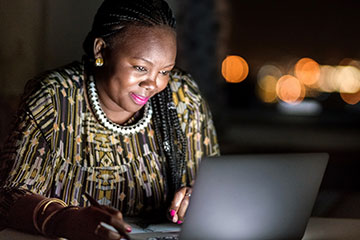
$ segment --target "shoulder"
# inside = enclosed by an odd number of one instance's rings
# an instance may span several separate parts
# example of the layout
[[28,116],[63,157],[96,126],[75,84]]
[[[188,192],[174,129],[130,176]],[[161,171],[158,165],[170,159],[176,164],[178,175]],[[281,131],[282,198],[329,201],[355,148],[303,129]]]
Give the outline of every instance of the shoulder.
[[74,90],[74,89],[81,88],[83,80],[83,68],[81,63],[77,62],[74,62],[70,64],[53,70],[45,72],[30,80],[26,84],[24,89],[24,93],[22,94],[19,109],[19,114],[25,111],[35,112],[39,112],[39,108],[51,112],[56,102],[59,101],[62,96],[66,96],[67,89],[66,88]]
[[54,95],[56,91],[60,91],[66,88],[82,88],[83,76],[84,68],[82,63],[78,62],[73,62],[73,63],[51,70],[44,72],[30,80],[26,83],[22,97],[22,102],[31,101],[38,98],[49,97]]
[[189,90],[194,92],[200,94],[200,91],[198,86],[196,82],[190,74],[179,68],[174,68],[171,73],[170,78],[170,85],[172,89],[172,90],[177,88],[178,87],[182,87],[189,88]]
[[84,77],[84,67],[82,63],[78,62],[74,62],[69,64],[53,70],[48,71],[43,74],[39,77],[42,85],[54,86],[66,88],[73,87],[81,87]]
[[170,77],[169,85],[173,93],[174,100],[176,101],[183,102],[184,104],[192,106],[201,105],[203,101],[202,95],[196,82],[190,74],[178,68],[176,68],[171,72]]
[[51,70],[44,72],[27,82],[25,88],[26,92],[32,92],[37,91],[40,89],[55,88],[62,87],[66,88],[71,87],[81,87],[83,82],[84,74],[83,75],[84,69],[83,64],[79,62],[73,62],[73,63]]

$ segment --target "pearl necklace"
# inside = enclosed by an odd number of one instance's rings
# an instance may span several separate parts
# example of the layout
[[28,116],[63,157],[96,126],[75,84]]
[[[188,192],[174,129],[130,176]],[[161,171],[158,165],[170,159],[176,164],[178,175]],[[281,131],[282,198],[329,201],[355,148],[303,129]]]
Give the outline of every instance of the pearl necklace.
[[107,118],[101,107],[94,79],[92,75],[90,75],[89,78],[88,90],[89,100],[90,104],[97,119],[103,126],[113,131],[122,135],[128,135],[137,133],[146,128],[150,121],[152,116],[152,108],[149,101],[145,105],[143,117],[134,125],[123,126],[113,122]]

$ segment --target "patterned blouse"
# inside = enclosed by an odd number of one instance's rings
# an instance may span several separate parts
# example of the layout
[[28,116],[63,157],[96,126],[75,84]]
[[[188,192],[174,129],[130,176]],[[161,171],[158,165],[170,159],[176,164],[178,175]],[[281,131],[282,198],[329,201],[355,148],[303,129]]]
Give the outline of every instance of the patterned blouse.
[[[0,158],[0,183],[4,184],[0,191],[0,219],[4,219],[12,203],[21,195],[34,193],[59,198],[72,205],[87,206],[89,202],[81,195],[86,191],[102,204],[114,207],[128,216],[136,216],[143,212],[161,207],[164,203],[166,197],[161,169],[165,159],[159,154],[159,148],[152,121],[143,129],[126,135],[115,133],[101,124],[93,114],[88,103],[84,83],[84,67],[82,63],[74,62],[68,66],[49,72],[29,82],[26,86],[26,94],[22,102],[15,130],[5,145]],[[206,102],[201,96],[197,86],[190,76],[178,70],[173,70],[169,81],[181,126],[187,139],[186,172],[183,178],[183,185],[192,183],[202,157],[219,155],[219,148],[211,114]]]

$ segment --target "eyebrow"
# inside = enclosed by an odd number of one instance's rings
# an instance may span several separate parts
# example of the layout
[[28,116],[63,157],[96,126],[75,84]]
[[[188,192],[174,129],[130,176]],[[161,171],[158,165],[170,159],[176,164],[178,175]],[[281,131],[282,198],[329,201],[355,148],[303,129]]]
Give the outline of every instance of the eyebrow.
[[[150,61],[144,58],[140,57],[133,57],[134,59],[138,59],[146,62],[152,65],[154,64]],[[173,63],[168,65],[163,68],[165,68],[173,66],[175,66],[176,63],[175,62]]]

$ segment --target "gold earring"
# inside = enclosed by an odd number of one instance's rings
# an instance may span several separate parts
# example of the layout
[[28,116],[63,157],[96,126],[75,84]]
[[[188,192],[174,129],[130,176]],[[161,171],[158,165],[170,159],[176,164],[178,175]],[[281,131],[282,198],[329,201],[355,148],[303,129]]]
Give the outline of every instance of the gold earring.
[[99,57],[97,58],[96,58],[95,62],[95,66],[98,67],[104,66],[103,65],[104,63],[103,58]]

